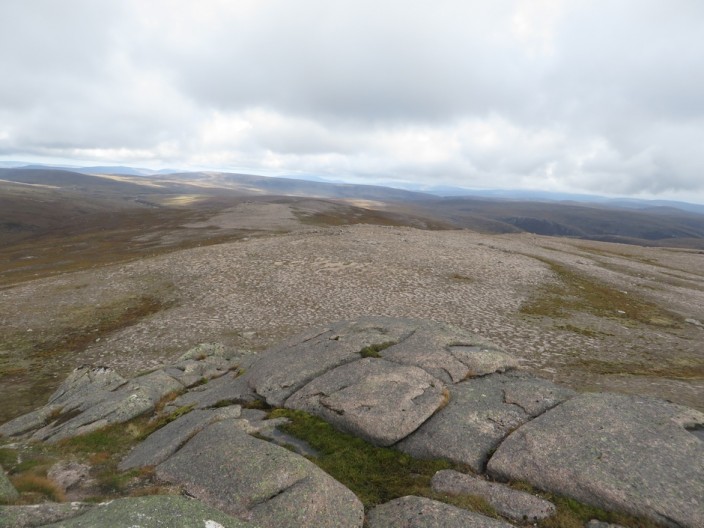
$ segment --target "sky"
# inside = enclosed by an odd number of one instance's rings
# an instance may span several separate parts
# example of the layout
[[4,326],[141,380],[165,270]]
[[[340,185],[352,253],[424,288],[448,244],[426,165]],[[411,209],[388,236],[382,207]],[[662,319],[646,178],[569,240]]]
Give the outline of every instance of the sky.
[[704,203],[704,3],[700,0],[403,0],[198,0],[0,0],[0,160],[234,171],[262,174],[312,175],[355,182],[461,186],[471,188],[534,189],[624,196],[673,198]]

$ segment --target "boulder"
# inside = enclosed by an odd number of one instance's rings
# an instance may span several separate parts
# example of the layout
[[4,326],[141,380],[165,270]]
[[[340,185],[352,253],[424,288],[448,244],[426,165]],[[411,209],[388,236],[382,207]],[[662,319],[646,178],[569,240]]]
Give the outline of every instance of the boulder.
[[319,416],[340,429],[360,437],[376,445],[388,446],[410,434],[447,401],[447,393],[442,382],[418,367],[402,365],[375,358],[367,358],[335,368],[312,381],[285,401],[285,406],[292,409],[303,410]]
[[137,467],[159,464],[167,459],[192,437],[204,428],[212,423],[226,419],[239,418],[242,408],[238,405],[209,410],[197,410],[180,417],[154,432],[146,439],[135,447],[118,465],[119,471],[125,471]]
[[361,527],[363,522],[363,505],[352,492],[304,458],[276,445],[250,436],[237,427],[233,419],[212,424],[197,434],[170,458],[156,467],[156,476],[164,481],[181,485],[189,494],[222,511],[265,527]]
[[3,470],[2,466],[0,466],[0,504],[10,502],[18,498],[19,498],[19,494],[10,481]]
[[52,523],[80,515],[88,511],[96,505],[78,502],[64,503],[54,503],[48,502],[43,504],[16,506],[0,506],[0,526],[4,528],[26,528],[43,527]]
[[517,521],[538,521],[552,516],[556,510],[555,506],[550,502],[532,494],[516,490],[502,484],[489,482],[481,478],[451,470],[441,470],[434,475],[431,482],[433,491],[454,495],[469,495],[478,496],[486,500],[501,516]]
[[582,502],[608,510],[615,510],[649,518],[663,525],[694,528],[704,526],[704,443],[685,428],[704,423],[704,413],[656,399],[604,393],[580,395],[560,405],[516,430],[503,442],[489,462],[487,471],[496,478],[527,481],[539,488],[572,497]]
[[246,374],[250,387],[272,406],[282,406],[286,399],[313,379],[334,368],[360,359],[362,350],[370,346],[401,342],[414,332],[415,324],[413,320],[397,319],[378,317],[369,317],[351,321],[339,322],[298,335],[277,346],[262,353]]
[[107,527],[120,528],[167,528],[256,528],[256,525],[235,518],[193,499],[181,496],[163,495],[119,499],[98,505],[81,515],[49,525],[50,528],[103,528]]
[[488,457],[505,437],[519,426],[574,394],[572,390],[555,385],[550,382],[518,373],[488,375],[484,377],[471,379],[449,387],[451,396],[449,404],[438,412],[413,433],[398,444],[399,449],[417,458],[445,458],[468,465],[477,473],[483,472]]
[[512,528],[511,524],[487,517],[483,515],[426,498],[413,496],[406,496],[389,502],[376,507],[368,513],[368,528]]

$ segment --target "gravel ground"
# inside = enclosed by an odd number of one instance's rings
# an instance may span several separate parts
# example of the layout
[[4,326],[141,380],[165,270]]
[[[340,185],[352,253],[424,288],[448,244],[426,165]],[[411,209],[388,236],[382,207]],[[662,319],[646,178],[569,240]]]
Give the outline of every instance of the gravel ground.
[[[605,373],[574,365],[580,361],[671,363],[673,357],[700,366],[704,363],[704,329],[695,322],[704,321],[704,254],[693,251],[648,248],[525,235],[484,235],[468,231],[424,231],[411,228],[362,225],[297,229],[288,209],[276,206],[264,220],[270,228],[293,227],[291,233],[274,233],[229,243],[186,250],[127,263],[25,283],[0,291],[0,322],[10,332],[46,330],[67,314],[147,291],[176,301],[171,307],[100,339],[85,350],[61,359],[65,370],[87,362],[107,365],[129,374],[166,362],[193,344],[215,340],[233,347],[258,350],[309,327],[336,320],[371,315],[415,317],[453,323],[489,339],[522,359],[523,366],[539,375],[584,390],[612,390],[654,395],[704,409],[704,380],[668,379],[651,375],[634,376],[626,372]],[[559,262],[624,291],[642,296],[694,323],[682,323],[679,328],[621,324],[617,318],[602,318],[578,313],[568,322],[597,330],[587,334],[564,329],[565,321],[522,315],[519,308],[557,278],[541,258]],[[220,217],[215,221],[237,227],[233,217]]]

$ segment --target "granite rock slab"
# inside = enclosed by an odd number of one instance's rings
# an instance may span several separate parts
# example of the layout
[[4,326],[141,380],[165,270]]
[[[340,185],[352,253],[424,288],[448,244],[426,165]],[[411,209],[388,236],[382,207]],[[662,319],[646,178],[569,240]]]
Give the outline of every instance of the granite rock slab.
[[418,367],[398,364],[375,358],[366,358],[336,368],[317,378],[290,397],[285,403],[286,408],[301,410],[317,415],[342,430],[360,437],[376,445],[385,446],[393,444],[416,429],[447,401],[447,393],[442,382]]
[[368,317],[350,321],[343,321],[297,335],[281,344],[262,353],[259,358],[244,375],[253,391],[273,406],[283,406],[285,400],[312,380],[337,367],[361,359],[360,352],[368,346],[401,342],[414,332],[414,321],[410,320],[379,317]]
[[448,387],[451,397],[448,405],[439,411],[414,432],[398,444],[399,449],[417,458],[444,458],[468,465],[477,473],[483,472],[489,456],[509,433],[541,413],[574,395],[574,391],[554,384],[548,381],[516,373],[506,373],[474,378]]
[[156,467],[156,475],[160,480],[181,485],[187,493],[224,512],[267,528],[272,527],[362,527],[364,513],[362,504],[352,492],[304,458],[283,448],[245,434],[231,419],[210,425],[197,434],[170,458]]
[[134,448],[118,465],[119,471],[125,471],[133,468],[159,464],[167,459],[192,437],[210,424],[226,419],[239,418],[242,408],[238,405],[209,410],[195,410],[171,422],[157,430]]
[[488,472],[497,479],[524,480],[541,489],[567,495],[585,503],[603,508],[647,517],[666,526],[694,528],[704,526],[704,442],[687,429],[704,422],[704,413],[656,399],[605,393],[576,396],[516,430],[499,447],[488,464]]

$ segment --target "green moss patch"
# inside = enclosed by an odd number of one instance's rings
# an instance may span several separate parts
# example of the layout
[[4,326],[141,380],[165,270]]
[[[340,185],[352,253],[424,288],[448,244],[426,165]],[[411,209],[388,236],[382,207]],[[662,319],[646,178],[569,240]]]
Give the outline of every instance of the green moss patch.
[[442,460],[417,460],[408,455],[391,448],[376,447],[358,438],[338,431],[325,421],[304,412],[285,409],[275,409],[269,417],[287,417],[291,422],[279,428],[285,432],[308,443],[320,455],[310,460],[353,491],[367,508],[410,494],[431,497],[435,497],[430,488],[430,480],[437,471],[453,467],[452,463]]
[[362,358],[366,358],[370,357],[377,358],[381,358],[380,352],[396,344],[396,342],[392,341],[388,341],[382,343],[370,345],[361,349],[359,353]]
[[680,317],[669,312],[631,292],[624,292],[551,260],[541,258],[540,260],[548,265],[559,281],[541,289],[538,295],[521,307],[520,312],[527,315],[557,318],[568,318],[571,314],[580,312],[606,318],[615,318],[632,324],[641,323],[653,326],[675,328],[681,326]]

